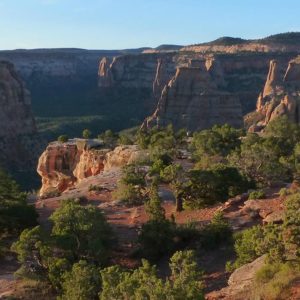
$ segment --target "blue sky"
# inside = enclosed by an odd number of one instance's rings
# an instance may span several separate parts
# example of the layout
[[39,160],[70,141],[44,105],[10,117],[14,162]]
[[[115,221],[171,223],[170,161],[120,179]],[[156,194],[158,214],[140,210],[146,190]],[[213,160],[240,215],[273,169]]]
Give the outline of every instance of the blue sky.
[[221,36],[229,36],[249,38],[255,38],[267,36],[276,33],[290,31],[300,31],[300,0],[295,0],[0,0],[0,49],[74,47],[93,49],[114,49],[135,48],[145,46],[157,46],[164,43],[185,45],[213,40]]

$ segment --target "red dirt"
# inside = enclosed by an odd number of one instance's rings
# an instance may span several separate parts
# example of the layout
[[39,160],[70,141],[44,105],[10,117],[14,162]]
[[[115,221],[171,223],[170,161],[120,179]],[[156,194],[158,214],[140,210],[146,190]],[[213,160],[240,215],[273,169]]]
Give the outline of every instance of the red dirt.
[[[136,240],[138,236],[138,232],[142,224],[148,220],[144,206],[129,208],[113,201],[111,193],[106,190],[99,192],[88,192],[89,184],[105,186],[110,190],[114,189],[121,172],[117,170],[110,171],[87,179],[81,183],[76,188],[66,192],[60,197],[36,201],[36,207],[39,213],[39,220],[41,224],[49,226],[48,219],[52,212],[60,206],[60,202],[69,198],[77,198],[84,197],[83,204],[90,204],[95,205],[104,211],[108,221],[112,226],[116,234],[118,241],[118,247],[113,251],[112,258],[112,262],[131,268],[135,267],[139,264],[138,260],[132,258],[132,254],[136,248]],[[221,289],[227,285],[228,274],[225,271],[225,265],[226,261],[232,259],[232,253],[228,253],[225,249],[217,249],[209,252],[203,252],[199,263],[206,272],[204,278],[207,292]],[[184,211],[180,213],[175,212],[174,198],[167,186],[161,186],[160,190],[163,200],[163,204],[168,218],[173,214],[177,223],[182,224],[193,221],[197,224],[204,224],[210,221],[216,211],[224,209],[224,204],[219,204],[209,208],[190,211]],[[228,209],[224,210],[224,215],[229,220],[231,224],[239,224],[240,228],[248,227],[261,222],[260,218],[253,219],[247,214],[242,212],[243,201],[241,203],[233,205]],[[275,211],[281,209],[283,200],[278,197],[275,190],[268,193],[268,199],[262,200],[262,206]],[[167,258],[157,265],[167,268]],[[0,270],[0,277],[1,279],[2,270]],[[2,287],[0,287],[0,292],[2,291]],[[295,300],[298,298],[291,298]]]

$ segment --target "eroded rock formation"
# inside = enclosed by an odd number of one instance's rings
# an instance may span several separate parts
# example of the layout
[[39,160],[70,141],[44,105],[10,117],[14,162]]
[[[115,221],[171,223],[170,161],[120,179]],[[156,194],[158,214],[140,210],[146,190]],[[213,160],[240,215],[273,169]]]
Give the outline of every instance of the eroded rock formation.
[[[251,131],[257,131],[263,128],[271,121],[280,116],[287,116],[289,120],[300,124],[300,117],[299,113],[300,105],[300,57],[297,57],[289,62],[286,72],[283,72],[283,65],[279,66],[276,61],[271,61],[269,73],[265,85],[264,91],[259,96],[257,102],[256,112],[251,114],[246,117],[246,121],[251,125],[249,129]],[[249,121],[255,114],[255,117],[253,121]]]
[[213,67],[212,61],[198,60],[191,60],[188,67],[182,67],[178,68],[176,74],[164,88],[156,110],[153,115],[145,120],[143,126],[145,128],[151,127],[156,125],[161,126],[166,126],[171,123],[176,129],[185,128],[191,131],[208,128],[216,124],[223,124],[227,123],[238,128],[242,125],[242,111],[240,101],[236,96],[219,89],[218,84],[220,81],[218,77],[214,80],[212,71],[219,75],[221,71]]
[[39,194],[43,197],[50,195],[54,195],[74,186],[74,184],[88,177],[96,175],[103,171],[107,171],[113,168],[118,168],[134,161],[137,157],[139,152],[136,146],[121,146],[117,147],[113,150],[102,148],[102,144],[96,141],[88,141],[80,139],[75,139],[64,143],[56,142],[50,143],[39,159],[37,170],[42,179],[42,187]]

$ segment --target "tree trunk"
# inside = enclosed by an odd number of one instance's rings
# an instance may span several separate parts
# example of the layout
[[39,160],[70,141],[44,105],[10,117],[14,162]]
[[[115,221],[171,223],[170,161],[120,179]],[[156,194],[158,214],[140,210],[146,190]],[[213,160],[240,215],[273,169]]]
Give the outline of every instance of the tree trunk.
[[176,211],[179,212],[183,211],[183,205],[182,196],[180,195],[179,194],[176,198]]

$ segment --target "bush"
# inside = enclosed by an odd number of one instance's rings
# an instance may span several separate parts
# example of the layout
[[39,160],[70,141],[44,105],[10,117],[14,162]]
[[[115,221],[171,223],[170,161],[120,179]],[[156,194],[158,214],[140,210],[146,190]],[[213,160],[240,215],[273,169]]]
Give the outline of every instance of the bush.
[[129,206],[137,206],[141,205],[145,202],[146,198],[142,191],[141,187],[137,185],[128,184],[126,185],[122,183],[118,183],[116,191],[113,192],[113,198],[120,201]]
[[156,261],[166,254],[170,253],[174,248],[175,243],[174,242],[174,224],[168,220],[156,221],[157,220],[152,220],[142,225],[142,228],[138,240],[139,240],[142,256],[152,261]]
[[247,229],[242,232],[235,235],[235,242],[234,246],[237,258],[233,265],[235,269],[236,268],[253,261],[260,256],[267,253],[267,258],[269,262],[280,262],[284,261],[286,257],[282,226],[273,224],[269,224],[265,226],[258,225],[251,228]]
[[4,234],[14,234],[18,233],[23,229],[29,227],[35,226],[37,223],[37,215],[34,205],[27,205],[27,197],[26,193],[21,192],[19,187],[14,180],[11,179],[4,171],[0,170],[0,236],[0,240]]
[[120,134],[118,141],[119,144],[122,145],[132,145],[133,143],[132,139],[127,135],[123,134]]
[[283,263],[267,264],[263,267],[256,273],[255,282],[255,288],[253,294],[253,298],[270,299],[282,300],[290,298],[289,288],[294,281],[300,277],[300,269],[298,264],[293,263],[289,262],[290,263]]
[[262,190],[255,190],[257,191],[252,191],[249,195],[249,199],[264,199],[266,196],[265,192]]
[[91,206],[86,206],[84,207],[79,204],[74,202],[74,200],[63,200],[60,208],[59,208],[53,213],[49,219],[53,222],[52,234],[57,239],[58,245],[64,249],[70,251],[74,259],[80,259],[91,260],[100,265],[105,264],[108,257],[112,239],[112,234],[111,229],[105,218],[104,214],[98,208]]
[[170,260],[169,266],[171,271],[171,276],[164,281],[158,277],[156,266],[151,266],[146,260],[142,260],[142,266],[133,271],[124,271],[118,266],[109,267],[101,271],[101,276],[103,288],[100,296],[100,300],[129,299],[137,300],[142,299],[173,299],[200,300],[204,300],[203,289],[203,285],[201,279],[203,274],[198,269],[194,252],[192,251],[179,251],[174,254]]
[[64,274],[63,278],[62,289],[62,296],[58,298],[61,300],[76,300],[74,299],[87,300],[96,299],[97,296],[100,290],[100,276],[99,271],[96,267],[91,264],[89,264],[85,261],[82,260],[75,264],[74,264],[71,271]]
[[285,204],[286,207],[285,216],[283,227],[284,231],[284,240],[286,247],[287,253],[293,257],[297,257],[300,258],[300,192],[295,194],[291,195],[286,199]]
[[198,162],[202,159],[203,155],[216,156],[220,156],[225,157],[232,151],[240,146],[240,138],[243,134],[243,131],[234,128],[226,124],[221,126],[216,124],[212,129],[204,130],[195,133],[193,137],[192,147],[193,149],[193,155]]
[[207,225],[204,228],[201,232],[201,238],[200,236],[202,246],[206,249],[214,249],[222,244],[232,242],[232,231],[229,225],[229,224],[225,219],[222,212],[217,212],[213,217],[211,222]]
[[141,205],[147,199],[145,187],[146,187],[145,176],[144,172],[139,166],[131,164],[124,167],[123,170],[123,174],[121,179],[118,183],[117,189],[113,194],[114,199],[120,200],[126,204],[131,206],[134,205]]
[[112,231],[103,214],[98,208],[90,206],[84,207],[72,200],[64,200],[61,206],[53,213],[49,219],[53,222],[52,232],[45,231],[39,226],[32,229],[27,229],[22,232],[19,239],[12,246],[12,250],[16,252],[21,266],[17,274],[23,277],[47,279],[51,281],[56,288],[60,288],[62,275],[75,263],[81,260],[91,261],[94,265],[101,266],[106,264],[112,241]]
[[90,138],[92,133],[91,132],[89,129],[84,129],[82,133],[82,137],[85,139],[89,139]]
[[222,202],[247,190],[252,185],[239,173],[237,169],[223,165],[216,165],[212,170],[193,170],[188,173],[188,180],[185,185],[183,198],[185,207],[193,209],[201,208],[218,202]]
[[131,144],[128,137],[124,135],[120,136],[120,137],[111,130],[107,130],[99,135],[98,134],[98,139],[102,140],[104,144],[108,147],[113,148],[117,145],[118,137],[119,139],[120,144]]
[[160,198],[158,193],[158,189],[157,185],[153,184],[150,189],[149,194],[149,199],[145,204],[145,208],[146,212],[149,217],[150,220],[154,221],[158,221],[158,222],[166,220],[165,219],[165,211],[163,207],[161,205],[161,198]]
[[288,196],[291,192],[288,188],[281,188],[279,192],[280,197],[284,197]]
[[69,138],[68,137],[67,135],[60,135],[57,140],[59,141],[57,142],[66,143],[67,142]]

